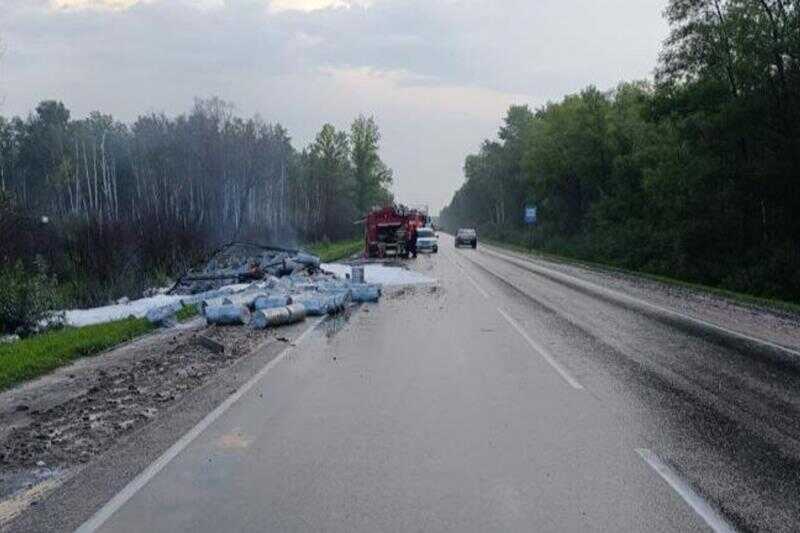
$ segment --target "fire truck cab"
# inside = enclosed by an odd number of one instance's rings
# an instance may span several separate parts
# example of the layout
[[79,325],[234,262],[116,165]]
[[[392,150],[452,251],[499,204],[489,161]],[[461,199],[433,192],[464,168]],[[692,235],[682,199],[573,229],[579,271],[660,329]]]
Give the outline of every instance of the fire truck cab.
[[365,223],[365,250],[368,258],[400,257],[406,258],[412,255],[416,258],[416,230],[426,224],[428,218],[422,212],[402,206],[392,206],[375,210],[368,214]]

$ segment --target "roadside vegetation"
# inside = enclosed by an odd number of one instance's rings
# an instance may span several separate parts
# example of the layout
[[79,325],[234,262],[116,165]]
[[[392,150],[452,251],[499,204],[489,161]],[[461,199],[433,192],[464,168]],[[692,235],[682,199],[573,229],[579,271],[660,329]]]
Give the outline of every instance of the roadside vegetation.
[[800,303],[800,191],[800,31],[800,11],[796,3],[767,0],[671,0],[665,13],[673,31],[664,46],[654,82],[627,82],[606,93],[592,87],[534,110],[522,105],[510,107],[496,140],[489,140],[464,163],[466,182],[440,216],[442,224],[451,232],[461,226],[476,226],[484,237],[526,246],[531,236],[522,219],[525,205],[537,206],[539,219],[533,234],[533,245],[541,251],[765,298]]
[[[27,336],[20,341],[0,345],[0,390],[50,372],[79,358],[94,355],[152,331],[156,328],[143,318],[130,318],[123,320],[78,328],[66,327]],[[26,330],[16,329],[21,333],[32,333],[37,323],[49,316],[48,306],[54,303],[52,280],[43,275],[27,276],[20,264],[0,274],[0,281],[7,290],[0,290],[0,311],[7,314],[1,316],[6,323],[19,325],[22,316],[25,320]],[[331,262],[348,257],[362,250],[364,241],[361,238],[309,245],[308,250],[319,255],[323,262]],[[186,305],[176,313],[177,322],[186,322],[200,315],[198,305]]]
[[185,305],[179,309],[176,314],[175,317],[178,322],[186,322],[200,315],[200,308],[196,305]]
[[132,339],[152,331],[154,327],[145,319],[131,318],[108,323],[77,328],[66,328],[50,331],[24,339],[13,344],[0,344],[0,391],[18,383],[42,375],[82,357],[93,355]]
[[60,301],[55,279],[48,276],[46,266],[39,260],[34,260],[33,271],[28,270],[20,261],[0,269],[0,326],[0,331],[17,332],[23,335],[29,334],[37,330],[41,324],[49,319],[53,309],[57,308]]
[[319,256],[322,262],[328,263],[348,258],[364,250],[364,238],[356,238],[352,239],[327,243],[319,243],[313,244],[307,247],[309,251]]
[[[0,284],[0,333],[28,334],[44,312],[54,309],[105,305],[121,297],[138,298],[146,288],[162,286],[222,244],[236,239],[290,245],[297,242],[337,242],[354,238],[359,229],[351,223],[372,206],[391,202],[392,171],[380,160],[380,131],[373,118],[359,116],[346,132],[324,124],[312,144],[299,151],[292,146],[288,132],[281,125],[234,116],[232,104],[215,99],[197,100],[190,113],[173,118],[160,114],[141,115],[133,124],[123,124],[100,112],[75,120],[60,101],[44,101],[26,118],[0,119],[0,279],[13,279],[13,285]],[[337,256],[336,244],[324,252]]]

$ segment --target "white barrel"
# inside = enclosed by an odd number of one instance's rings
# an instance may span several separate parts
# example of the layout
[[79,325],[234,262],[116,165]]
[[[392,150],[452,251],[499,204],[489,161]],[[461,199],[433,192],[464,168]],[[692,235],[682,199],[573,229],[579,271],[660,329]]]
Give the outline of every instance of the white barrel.
[[365,271],[364,266],[353,266],[351,269],[352,274],[351,275],[351,279],[353,283],[359,284],[363,284],[365,281]]
[[151,309],[147,311],[146,318],[150,323],[159,327],[169,325],[175,320],[175,316],[181,305],[179,304],[171,304]]
[[294,298],[295,302],[304,305],[306,312],[306,316],[323,316],[327,314],[330,304],[330,297],[320,293],[307,293]]
[[358,303],[373,302],[378,302],[381,295],[381,288],[379,285],[353,284],[351,287],[353,301]]
[[273,295],[258,296],[253,303],[253,308],[256,310],[261,310],[285,307],[286,306],[292,304],[292,298],[284,294],[271,294]]
[[219,306],[210,306],[205,309],[205,315],[208,324],[219,325],[245,325],[250,322],[251,316],[249,309],[247,307],[234,305],[223,305]]

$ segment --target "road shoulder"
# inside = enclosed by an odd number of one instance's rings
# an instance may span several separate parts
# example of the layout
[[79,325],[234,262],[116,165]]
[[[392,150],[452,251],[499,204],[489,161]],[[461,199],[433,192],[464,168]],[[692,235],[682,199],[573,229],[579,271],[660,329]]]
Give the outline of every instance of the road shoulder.
[[551,261],[540,256],[525,254],[493,243],[480,245],[490,251],[542,266],[579,280],[595,284],[662,307],[698,320],[708,321],[721,327],[759,338],[766,339],[789,348],[800,349],[800,315],[789,311],[755,303],[738,301],[697,288],[681,285],[673,285],[618,270],[594,268],[579,263]]
[[152,422],[120,438],[106,451],[84,466],[75,468],[71,473],[57,482],[50,493],[30,502],[30,506],[6,526],[6,531],[72,530],[80,525],[183,435],[266,365],[291,346],[291,340],[298,337],[314,323],[306,322],[297,326],[282,329],[278,337],[270,336],[251,352],[243,356],[231,365],[221,370],[201,386],[189,392]]

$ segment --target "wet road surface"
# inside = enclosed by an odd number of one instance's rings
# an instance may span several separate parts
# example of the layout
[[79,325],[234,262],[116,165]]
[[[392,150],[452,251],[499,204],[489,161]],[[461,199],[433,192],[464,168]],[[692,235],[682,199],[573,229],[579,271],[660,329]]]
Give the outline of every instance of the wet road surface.
[[389,293],[378,306],[359,308],[345,328],[337,332],[323,324],[307,334],[300,345],[273,361],[212,416],[94,515],[83,530],[116,531],[664,531],[797,530],[800,525],[798,465],[798,373],[793,366],[780,366],[722,347],[540,277],[487,250],[456,250],[443,234],[439,255],[421,256],[414,267],[439,282]]

